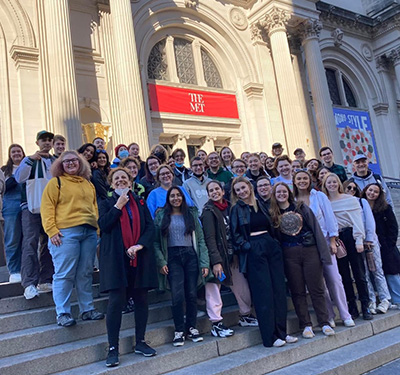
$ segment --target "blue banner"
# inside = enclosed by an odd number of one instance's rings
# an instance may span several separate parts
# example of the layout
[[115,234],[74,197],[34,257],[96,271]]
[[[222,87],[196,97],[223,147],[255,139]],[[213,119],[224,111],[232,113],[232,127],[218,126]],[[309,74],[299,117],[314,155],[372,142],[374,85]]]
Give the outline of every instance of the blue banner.
[[370,163],[369,168],[375,173],[381,174],[375,140],[371,123],[370,117],[368,112],[337,108],[333,108],[336,126],[339,134],[340,146],[342,153],[343,163],[348,172],[353,173],[352,161],[357,154],[362,154],[366,155]]

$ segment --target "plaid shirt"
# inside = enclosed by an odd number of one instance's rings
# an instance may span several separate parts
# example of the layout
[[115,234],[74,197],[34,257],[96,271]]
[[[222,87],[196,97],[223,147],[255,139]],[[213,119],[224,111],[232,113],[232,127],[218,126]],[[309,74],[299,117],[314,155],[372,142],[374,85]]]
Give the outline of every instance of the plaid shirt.
[[329,171],[337,175],[341,181],[342,183],[348,179],[347,176],[345,169],[343,166],[337,164],[333,164],[332,167],[326,167]]

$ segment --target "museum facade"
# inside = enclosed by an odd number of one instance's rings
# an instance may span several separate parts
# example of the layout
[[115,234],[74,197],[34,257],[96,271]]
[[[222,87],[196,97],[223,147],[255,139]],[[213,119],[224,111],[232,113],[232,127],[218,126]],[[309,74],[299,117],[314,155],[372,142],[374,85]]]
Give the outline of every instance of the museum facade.
[[95,135],[106,137],[111,151],[115,144],[137,142],[145,155],[151,144],[160,143],[171,149],[181,146],[191,157],[199,147],[209,151],[228,145],[238,154],[245,150],[270,152],[272,142],[280,142],[289,154],[301,146],[309,157],[316,155],[320,146],[329,145],[334,150],[337,161],[350,165],[353,155],[363,151],[386,176],[400,177],[400,153],[396,151],[400,142],[400,6],[394,1],[361,0],[350,2],[342,0],[320,1],[308,0],[133,0],[5,0],[0,2],[0,130],[2,164],[6,162],[8,145],[19,142],[29,154],[35,150],[35,133],[44,128],[67,137],[70,148],[75,148]]

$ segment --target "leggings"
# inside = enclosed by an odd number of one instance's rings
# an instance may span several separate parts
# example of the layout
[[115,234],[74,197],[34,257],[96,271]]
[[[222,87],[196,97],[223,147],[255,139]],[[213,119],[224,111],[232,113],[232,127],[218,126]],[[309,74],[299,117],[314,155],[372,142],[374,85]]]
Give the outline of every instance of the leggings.
[[[116,289],[109,290],[109,299],[106,318],[107,331],[108,335],[109,346],[112,347],[118,348],[119,335],[122,317],[122,310],[126,302],[126,287]],[[135,313],[135,331],[136,343],[143,341],[145,334],[148,317],[148,300],[147,296],[148,292],[147,289],[139,288],[131,289],[133,299],[135,306],[134,315]]]

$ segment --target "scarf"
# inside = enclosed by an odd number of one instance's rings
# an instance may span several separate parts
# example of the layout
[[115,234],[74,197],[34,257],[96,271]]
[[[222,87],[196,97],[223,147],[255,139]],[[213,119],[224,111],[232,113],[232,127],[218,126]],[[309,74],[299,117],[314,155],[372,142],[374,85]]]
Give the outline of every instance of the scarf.
[[213,203],[219,210],[224,211],[226,208],[227,210],[228,204],[227,200],[223,199],[222,203],[217,202],[213,201]]
[[[139,212],[138,207],[132,193],[129,191],[129,200],[127,204],[122,208],[122,214],[120,218],[121,227],[123,243],[126,250],[132,246],[136,245],[139,239],[140,235],[140,216]],[[130,259],[130,266],[135,267],[137,266],[137,257],[134,259]]]

